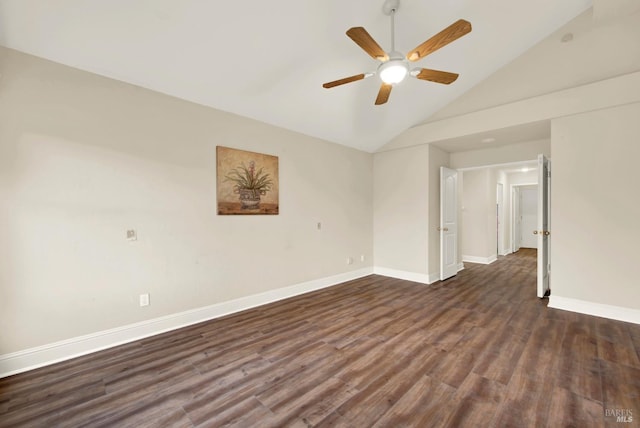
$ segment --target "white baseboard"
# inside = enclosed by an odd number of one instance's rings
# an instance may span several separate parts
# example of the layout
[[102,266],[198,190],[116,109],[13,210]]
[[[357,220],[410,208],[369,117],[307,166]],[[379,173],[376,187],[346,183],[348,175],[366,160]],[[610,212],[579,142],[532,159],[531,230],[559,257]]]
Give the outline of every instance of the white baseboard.
[[498,256],[494,254],[494,255],[487,257],[483,257],[464,255],[462,257],[463,262],[466,262],[482,264],[490,264],[496,261]]
[[[440,272],[433,272],[426,275],[412,272],[396,270],[392,269],[379,267],[374,267],[374,273],[379,275],[391,277],[399,279],[422,283],[425,284],[432,284],[440,280]],[[461,261],[457,266],[457,271],[459,272],[464,269],[464,265]]]
[[558,296],[552,294],[549,298],[549,302],[548,307],[558,309],[574,312],[611,319],[633,323],[640,324],[640,310],[629,308],[603,304]]
[[269,303],[327,287],[373,274],[373,268],[369,267],[328,277],[297,284],[266,292],[208,306],[161,317],[65,340],[4,355],[0,355],[0,378],[23,372],[80,356],[201,322]]
[[[430,275],[392,269],[381,267],[374,267],[373,272],[374,274],[405,280],[422,283],[425,284],[429,284],[435,281],[430,281]],[[438,277],[436,280],[440,278],[438,273]]]

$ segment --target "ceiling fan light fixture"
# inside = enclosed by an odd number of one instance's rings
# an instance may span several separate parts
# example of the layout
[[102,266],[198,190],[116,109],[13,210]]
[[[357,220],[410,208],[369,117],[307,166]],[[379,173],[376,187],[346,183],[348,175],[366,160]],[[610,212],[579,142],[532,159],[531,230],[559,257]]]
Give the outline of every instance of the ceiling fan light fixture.
[[417,79],[447,85],[452,83],[460,76],[455,73],[424,68],[409,68],[409,61],[416,61],[436,51],[470,32],[472,28],[470,23],[464,19],[460,19],[427,40],[405,55],[395,49],[395,14],[398,10],[401,0],[384,0],[383,13],[390,17],[391,36],[390,51],[385,51],[366,30],[364,27],[352,27],[347,30],[346,35],[366,53],[374,59],[381,62],[374,73],[362,73],[322,84],[325,89],[361,80],[377,73],[382,82],[374,105],[381,105],[387,102],[393,86],[403,81],[408,74]]
[[379,74],[382,81],[387,84],[394,84],[399,83],[404,80],[408,72],[408,68],[406,63],[402,60],[389,60],[381,65],[379,69]]

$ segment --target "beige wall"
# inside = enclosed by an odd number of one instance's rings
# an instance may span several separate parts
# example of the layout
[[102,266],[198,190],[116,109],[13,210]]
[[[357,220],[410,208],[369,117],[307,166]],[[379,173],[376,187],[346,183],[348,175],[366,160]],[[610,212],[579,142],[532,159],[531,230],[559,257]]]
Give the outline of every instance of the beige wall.
[[428,269],[429,184],[429,147],[427,145],[374,154],[374,262],[377,267],[427,275]]
[[517,185],[538,184],[538,173],[537,169],[533,169],[526,172],[519,172],[507,174],[509,175],[509,181],[511,185]]
[[557,119],[552,122],[552,176],[551,209],[552,229],[551,270],[552,299],[556,296],[640,310],[640,290],[637,273],[640,208],[639,190],[640,174],[638,163],[640,156],[640,102],[629,105]]
[[439,276],[440,252],[440,238],[437,230],[440,220],[440,166],[449,166],[449,154],[428,144],[409,148],[374,154],[374,263],[377,268],[394,271],[399,275],[408,274],[418,274],[404,277],[425,282],[435,281]]
[[460,169],[509,163],[534,160],[537,159],[538,154],[545,154],[548,158],[550,155],[550,139],[544,139],[504,145],[497,147],[451,153],[450,160],[452,168]]
[[[0,355],[108,329],[371,266],[373,257],[372,186],[374,156],[230,114],[207,108],[26,55],[0,48],[0,326]],[[279,156],[280,165],[280,214],[276,216],[216,216],[215,151],[216,144]],[[151,306],[139,308],[138,294],[151,293]],[[139,240],[129,243],[125,238],[126,229],[136,229]],[[398,211],[413,211],[414,206],[397,206]],[[348,256],[355,260],[352,266],[345,263]]]
[[481,259],[489,261],[497,256],[496,198],[497,172],[490,168],[463,171],[462,178],[463,182],[461,244],[462,260],[477,261]]

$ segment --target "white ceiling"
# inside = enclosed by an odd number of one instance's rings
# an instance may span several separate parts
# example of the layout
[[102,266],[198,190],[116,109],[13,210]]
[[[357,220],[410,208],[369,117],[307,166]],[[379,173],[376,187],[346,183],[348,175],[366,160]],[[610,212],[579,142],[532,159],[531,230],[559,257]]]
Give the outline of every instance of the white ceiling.
[[321,83],[375,69],[377,64],[344,34],[352,26],[364,26],[383,48],[388,49],[390,41],[389,18],[382,14],[382,0],[318,1],[281,0],[277,2],[257,0],[232,1],[176,0],[0,0],[0,45],[181,98],[366,151],[373,152],[410,127],[423,121],[591,5],[591,0],[454,0],[445,2],[433,0],[402,0],[396,19],[396,48],[405,53],[460,18],[468,19],[474,27],[471,33],[418,62],[418,66],[460,73],[460,78],[450,86],[409,79],[394,88],[387,105],[373,106],[380,83],[376,77],[330,89],[323,89]]

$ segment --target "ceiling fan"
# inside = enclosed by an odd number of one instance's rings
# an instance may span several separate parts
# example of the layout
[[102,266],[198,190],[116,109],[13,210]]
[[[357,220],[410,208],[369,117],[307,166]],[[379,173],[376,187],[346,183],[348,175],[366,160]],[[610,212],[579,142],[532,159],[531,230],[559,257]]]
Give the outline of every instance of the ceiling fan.
[[393,85],[401,82],[407,74],[418,79],[444,84],[450,84],[458,78],[458,74],[449,72],[422,68],[410,68],[410,62],[414,62],[419,60],[463,36],[470,32],[472,27],[468,21],[461,19],[451,25],[410,51],[406,56],[395,50],[394,29],[394,16],[399,7],[399,0],[385,0],[382,11],[391,18],[391,50],[387,54],[363,27],[352,27],[345,33],[368,54],[373,58],[381,62],[376,71],[359,74],[322,84],[325,89],[361,80],[379,74],[382,83],[374,104],[381,105],[388,101]]

